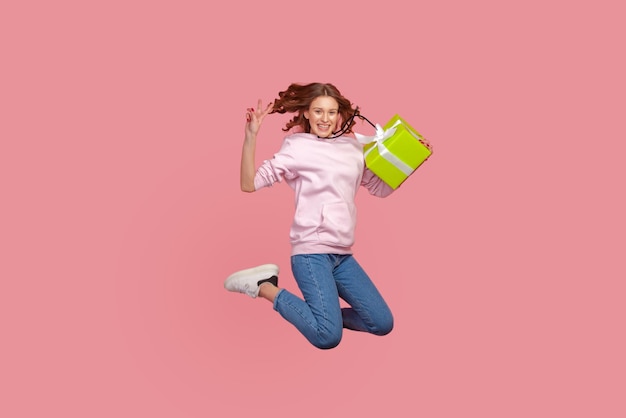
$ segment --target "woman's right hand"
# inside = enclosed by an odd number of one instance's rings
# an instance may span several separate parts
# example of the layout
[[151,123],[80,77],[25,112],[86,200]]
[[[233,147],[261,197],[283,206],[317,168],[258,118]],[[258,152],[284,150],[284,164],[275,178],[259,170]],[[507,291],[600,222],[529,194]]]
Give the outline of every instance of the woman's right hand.
[[255,191],[254,179],[255,175],[255,158],[256,136],[263,120],[269,113],[274,103],[270,102],[263,110],[262,101],[259,98],[257,109],[248,108],[246,114],[245,137],[242,148],[241,171],[240,178],[241,190],[247,192],[251,192]]
[[255,137],[259,130],[261,124],[263,120],[270,112],[272,110],[273,102],[270,102],[263,110],[262,102],[259,98],[258,104],[256,109],[252,108],[248,108],[246,114],[246,122],[245,129],[246,137],[250,136]]

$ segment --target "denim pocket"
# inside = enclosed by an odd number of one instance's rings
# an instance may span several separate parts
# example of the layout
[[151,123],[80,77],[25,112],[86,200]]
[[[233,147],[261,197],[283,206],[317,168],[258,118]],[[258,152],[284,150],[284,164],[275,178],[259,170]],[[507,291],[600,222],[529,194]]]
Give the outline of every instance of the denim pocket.
[[354,242],[354,230],[356,223],[356,208],[353,204],[349,204],[345,202],[337,202],[339,203],[325,204],[322,208],[322,216],[321,223],[318,229],[318,237],[320,241],[337,245],[346,246],[351,246]]

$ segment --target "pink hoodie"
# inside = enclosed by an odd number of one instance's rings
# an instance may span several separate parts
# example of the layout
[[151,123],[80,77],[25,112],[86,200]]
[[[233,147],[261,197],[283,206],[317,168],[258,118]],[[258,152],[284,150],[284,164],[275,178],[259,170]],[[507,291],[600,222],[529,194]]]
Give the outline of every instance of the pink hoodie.
[[359,186],[365,186],[373,196],[387,197],[394,190],[364,166],[363,147],[353,138],[346,136],[333,139],[319,138],[315,135],[306,133],[295,133],[286,137],[280,149],[271,160],[265,160],[257,170],[254,182],[256,190],[269,186],[283,179],[295,192],[295,213],[290,232],[290,240],[292,247],[292,255],[318,253],[350,254],[353,243],[357,214],[354,199]]

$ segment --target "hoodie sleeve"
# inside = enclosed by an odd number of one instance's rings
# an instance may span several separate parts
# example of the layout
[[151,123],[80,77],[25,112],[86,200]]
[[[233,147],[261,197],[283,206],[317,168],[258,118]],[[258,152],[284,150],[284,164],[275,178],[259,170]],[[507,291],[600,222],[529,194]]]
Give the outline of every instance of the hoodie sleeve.
[[362,178],[361,185],[367,189],[369,193],[375,196],[383,198],[391,194],[395,190],[390,186],[388,185],[381,179],[369,169],[365,166],[364,171]]
[[264,187],[271,187],[275,182],[279,182],[285,179],[292,179],[297,177],[296,165],[292,147],[290,145],[289,141],[285,140],[279,151],[269,160],[265,160],[257,170],[254,180],[255,190],[258,190]]

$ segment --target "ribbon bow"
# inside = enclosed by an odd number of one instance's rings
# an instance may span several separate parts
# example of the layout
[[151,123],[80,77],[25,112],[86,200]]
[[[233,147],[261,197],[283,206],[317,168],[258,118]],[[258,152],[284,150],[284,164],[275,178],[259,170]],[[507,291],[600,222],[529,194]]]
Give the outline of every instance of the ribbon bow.
[[359,143],[364,145],[372,142],[381,143],[395,134],[397,124],[401,124],[400,123],[399,119],[393,126],[386,130],[383,129],[379,124],[375,124],[376,134],[372,136],[368,136],[360,134],[355,132],[354,134]]

